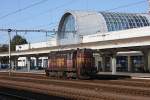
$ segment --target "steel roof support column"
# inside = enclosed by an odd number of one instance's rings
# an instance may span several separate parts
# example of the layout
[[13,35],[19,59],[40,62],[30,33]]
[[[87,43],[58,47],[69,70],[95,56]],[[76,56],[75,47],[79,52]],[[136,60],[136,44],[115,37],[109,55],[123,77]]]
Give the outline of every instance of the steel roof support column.
[[15,66],[14,64],[14,69],[16,72],[18,65],[18,58],[20,57],[16,57],[14,58]]
[[36,62],[36,66],[35,64],[36,69],[39,69],[39,57],[38,56],[34,57],[36,58],[35,60]]
[[15,58],[14,56],[12,60],[11,58],[11,70],[13,73],[15,66]]
[[27,71],[30,72],[31,62],[31,57],[27,57]]
[[143,72],[150,72],[149,63],[150,62],[149,59],[149,51],[147,50],[141,51],[143,52],[143,56],[144,60],[143,58],[144,64],[145,65],[141,67],[143,67]]
[[148,52],[148,71],[150,74],[150,49]]
[[127,56],[128,66],[128,72],[132,72],[131,63],[131,57],[129,56]]
[[1,69],[2,61],[0,57],[0,71]]
[[106,65],[106,60],[105,62],[106,55],[102,55],[102,72],[103,72],[107,71],[105,70],[106,68],[105,69]]
[[113,75],[116,74],[116,54],[113,54],[111,58],[112,69],[112,73]]
[[11,72],[13,72],[15,64],[15,61],[11,59]]

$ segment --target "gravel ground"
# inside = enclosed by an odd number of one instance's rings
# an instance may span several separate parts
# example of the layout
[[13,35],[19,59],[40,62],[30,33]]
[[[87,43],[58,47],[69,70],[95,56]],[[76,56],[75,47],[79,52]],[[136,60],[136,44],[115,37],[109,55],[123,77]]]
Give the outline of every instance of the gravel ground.
[[121,80],[59,80],[48,78],[43,75],[31,74],[27,73],[22,74],[20,73],[14,74],[11,77],[5,76],[6,74],[7,73],[3,74],[5,75],[0,74],[0,86],[3,86],[13,88],[26,90],[40,93],[44,93],[44,94],[63,97],[71,99],[90,100],[150,100],[150,80],[141,80],[137,79],[135,80],[131,79]]

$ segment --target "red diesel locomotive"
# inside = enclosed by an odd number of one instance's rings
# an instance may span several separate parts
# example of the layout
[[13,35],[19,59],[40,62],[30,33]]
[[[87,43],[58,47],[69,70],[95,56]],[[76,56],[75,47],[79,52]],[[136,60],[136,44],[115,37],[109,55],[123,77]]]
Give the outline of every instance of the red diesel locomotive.
[[96,73],[96,70],[94,62],[93,51],[90,49],[78,49],[76,50],[57,51],[54,51],[49,54],[49,61],[48,59],[49,64],[45,71],[47,76],[55,77],[70,78],[76,78],[81,79],[90,78],[90,75],[92,75]]

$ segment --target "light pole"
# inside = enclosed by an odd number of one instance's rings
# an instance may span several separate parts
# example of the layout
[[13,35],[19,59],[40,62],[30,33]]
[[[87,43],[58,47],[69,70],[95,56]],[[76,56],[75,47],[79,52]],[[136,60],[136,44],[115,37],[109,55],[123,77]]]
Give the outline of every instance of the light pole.
[[9,52],[8,50],[9,54],[9,77],[11,74],[11,34],[10,34],[12,30],[10,29],[8,29],[8,33],[9,41]]

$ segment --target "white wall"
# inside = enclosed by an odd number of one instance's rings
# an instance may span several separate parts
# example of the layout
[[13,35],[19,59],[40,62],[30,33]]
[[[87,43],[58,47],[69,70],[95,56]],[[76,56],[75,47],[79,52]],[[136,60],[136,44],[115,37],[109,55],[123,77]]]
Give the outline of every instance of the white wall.
[[80,38],[77,34],[71,33],[67,33],[67,35],[64,39],[60,39],[59,41],[59,45],[65,45],[72,44],[76,44],[80,43]]
[[[95,54],[93,55],[95,59],[95,65],[98,70],[98,67],[101,67],[99,66],[98,65],[99,61],[102,62],[102,56],[101,58],[100,54]],[[102,65],[100,66],[102,67]]]
[[48,40],[47,45],[48,47],[55,46],[57,45],[57,41],[56,38],[50,38],[52,39]]
[[26,44],[22,45],[16,45],[16,51],[27,50],[29,49],[29,44]]
[[[102,41],[116,40],[127,39],[138,37],[150,37],[150,27],[148,27],[150,26],[146,27],[131,29],[118,31],[103,33],[99,33],[91,35],[86,35],[81,37],[76,35],[68,34],[68,36],[64,39],[59,40],[60,45],[76,44],[83,43],[93,42]],[[16,50],[18,51],[19,50],[26,50],[35,48],[39,48],[48,47],[57,46],[56,38],[51,39],[50,41],[46,42],[33,43],[29,45],[30,44],[20,45],[16,46]],[[129,46],[129,43],[128,44]]]
[[[27,58],[25,57],[19,57],[18,60],[18,66],[21,67],[25,67],[27,64]],[[41,60],[41,67],[43,67],[43,68],[47,66],[48,65],[46,65],[44,60],[47,60],[49,58],[47,57],[39,57],[39,60]],[[35,61],[34,62],[34,66],[36,66],[36,58],[35,57],[31,57],[31,60]]]
[[28,44],[18,45],[16,47],[16,51],[27,50],[37,48],[42,48],[47,47],[56,46],[56,38],[54,38],[46,42],[41,42]]
[[[42,48],[47,47],[56,46],[56,38],[52,38],[52,39],[46,42],[33,43],[29,44],[19,45],[16,46],[16,51],[28,50],[31,49],[38,48]],[[23,67],[25,67],[27,64],[27,58],[25,57],[19,57],[18,60],[18,66]],[[45,60],[49,58],[46,57],[41,57],[38,59],[42,60],[41,67],[46,67],[47,66]],[[34,61],[34,65],[36,65],[36,59],[33,57],[30,58]]]
[[132,38],[139,37],[143,37],[150,36],[150,27],[141,27],[143,28],[139,28],[124,30],[111,32],[103,33],[98,33],[96,34],[83,36],[83,41],[81,42],[86,43],[90,42],[103,41],[114,40],[123,39]]
[[30,45],[30,49],[39,48],[48,47],[47,44],[47,42],[41,42],[37,43],[31,43]]
[[27,61],[26,58],[27,57],[19,57],[18,60],[18,66],[21,67],[25,67],[27,62],[25,61]]

